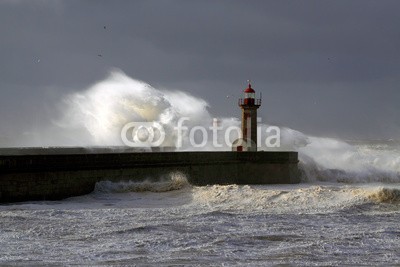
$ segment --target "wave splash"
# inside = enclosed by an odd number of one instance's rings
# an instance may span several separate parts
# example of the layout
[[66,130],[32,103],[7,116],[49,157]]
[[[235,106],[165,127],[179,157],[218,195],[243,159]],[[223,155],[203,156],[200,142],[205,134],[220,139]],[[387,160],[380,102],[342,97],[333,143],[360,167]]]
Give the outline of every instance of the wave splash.
[[368,196],[369,199],[380,203],[399,203],[400,201],[400,191],[399,189],[391,188],[386,188],[382,187],[370,193]]
[[307,137],[308,144],[298,148],[301,169],[303,172],[303,181],[324,181],[352,183],[382,182],[387,183],[396,183],[400,182],[400,144],[389,142],[366,142],[362,144],[352,145],[343,141],[329,138]]
[[166,192],[170,191],[179,190],[189,186],[186,176],[184,174],[175,172],[176,173],[169,173],[168,176],[170,177],[156,181],[148,179],[140,182],[128,181],[118,181],[120,182],[104,181],[98,182],[96,183],[94,192],[103,194],[114,193],[142,192]]

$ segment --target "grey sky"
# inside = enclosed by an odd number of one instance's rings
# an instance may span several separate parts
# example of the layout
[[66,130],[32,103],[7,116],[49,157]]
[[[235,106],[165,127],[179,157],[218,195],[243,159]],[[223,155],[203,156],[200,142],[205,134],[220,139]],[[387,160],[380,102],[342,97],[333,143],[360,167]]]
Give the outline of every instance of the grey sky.
[[400,0],[360,1],[126,1],[86,1],[2,0],[0,4],[0,134],[6,135],[51,119],[53,106],[63,94],[82,89],[106,76],[113,67],[119,68],[131,77],[145,81],[157,88],[179,89],[200,97],[211,103],[210,112],[216,116],[240,116],[237,100],[249,79],[253,80],[253,87],[263,94],[263,106],[259,109],[264,121],[293,128],[309,134],[347,138],[399,138],[400,134],[400,74]]

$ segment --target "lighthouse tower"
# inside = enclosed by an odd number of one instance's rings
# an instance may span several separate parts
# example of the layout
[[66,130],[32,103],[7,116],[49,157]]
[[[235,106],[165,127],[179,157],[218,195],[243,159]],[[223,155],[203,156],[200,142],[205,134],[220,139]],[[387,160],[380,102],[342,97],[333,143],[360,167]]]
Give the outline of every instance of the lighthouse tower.
[[251,86],[250,80],[248,86],[244,91],[244,99],[239,99],[238,104],[242,111],[242,123],[241,128],[242,134],[242,138],[237,140],[233,144],[233,150],[238,151],[257,151],[257,110],[261,105],[261,98],[256,99],[255,94],[255,90]]

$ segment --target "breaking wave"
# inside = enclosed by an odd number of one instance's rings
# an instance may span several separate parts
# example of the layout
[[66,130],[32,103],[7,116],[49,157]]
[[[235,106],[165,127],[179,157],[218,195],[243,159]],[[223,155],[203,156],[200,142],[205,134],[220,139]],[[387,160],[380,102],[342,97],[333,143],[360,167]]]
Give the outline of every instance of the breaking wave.
[[128,181],[118,181],[120,182],[105,181],[97,182],[95,186],[95,193],[116,193],[139,192],[165,192],[177,190],[190,186],[188,182],[185,175],[180,173],[170,173],[169,178],[156,181],[152,179],[148,179],[140,182]]
[[377,189],[372,192],[368,195],[368,198],[374,201],[384,203],[395,203],[400,201],[400,191],[399,189],[391,188],[386,188],[382,187],[382,188]]
[[396,183],[400,182],[400,145],[397,143],[380,141],[380,142],[368,142],[353,145],[347,142],[339,140],[327,138],[308,137],[308,144],[297,149],[299,152],[300,166],[303,173],[303,181],[326,181],[350,183],[385,182],[386,183]]
[[197,187],[194,189],[193,198],[196,203],[205,205],[219,211],[223,210],[228,211],[243,210],[266,211],[279,213],[283,212],[318,213],[334,212],[351,209],[357,209],[366,205],[371,205],[383,203],[399,204],[400,198],[400,188],[375,185],[361,186],[351,186],[323,185],[319,184],[309,185],[303,184],[296,186],[274,186],[243,186],[233,185],[223,186],[217,185],[205,187]]

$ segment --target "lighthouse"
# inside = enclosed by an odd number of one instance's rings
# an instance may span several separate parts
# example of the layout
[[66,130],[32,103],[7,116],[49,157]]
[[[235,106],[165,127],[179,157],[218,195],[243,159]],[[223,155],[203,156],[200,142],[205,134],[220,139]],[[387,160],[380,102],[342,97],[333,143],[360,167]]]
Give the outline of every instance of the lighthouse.
[[257,110],[261,105],[261,97],[256,100],[255,91],[252,87],[249,80],[248,87],[244,91],[244,98],[239,99],[238,104],[242,111],[241,128],[242,138],[237,139],[233,144],[232,150],[237,151],[257,151]]

